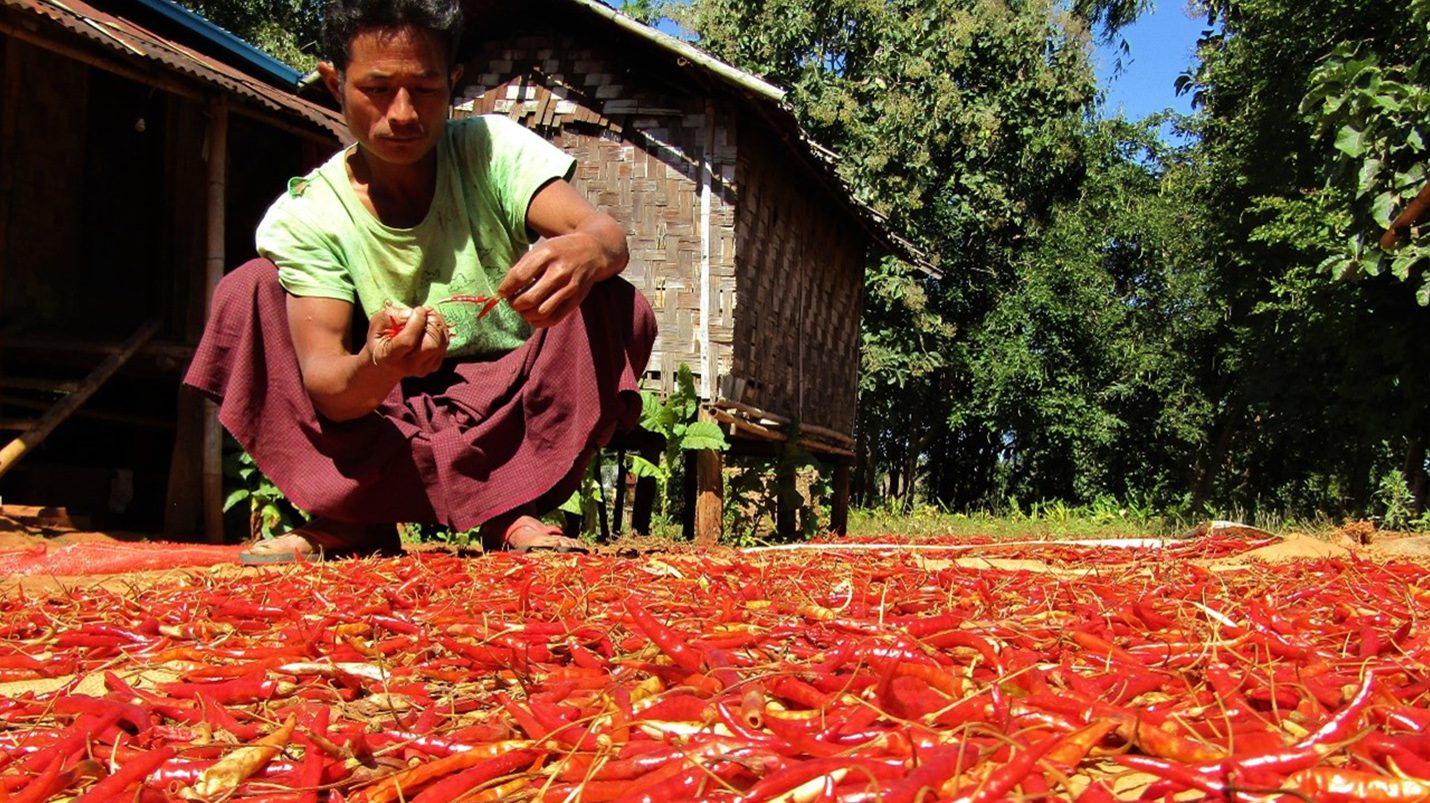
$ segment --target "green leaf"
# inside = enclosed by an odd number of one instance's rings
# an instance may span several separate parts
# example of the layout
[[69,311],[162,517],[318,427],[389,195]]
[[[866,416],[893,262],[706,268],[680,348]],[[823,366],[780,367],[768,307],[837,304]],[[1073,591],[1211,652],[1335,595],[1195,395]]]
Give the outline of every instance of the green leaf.
[[1319,264],[1318,269],[1329,272],[1332,278],[1337,281],[1345,279],[1354,266],[1354,261],[1348,258],[1345,253],[1341,252],[1328,257]]
[[1377,247],[1368,251],[1360,261],[1359,266],[1367,275],[1378,276],[1383,270],[1384,252]]
[[1359,158],[1364,153],[1363,138],[1363,132],[1350,125],[1346,125],[1341,128],[1336,137],[1335,147],[1351,158]]
[[1423,307],[1430,306],[1430,274],[1427,274],[1416,294],[1416,298],[1419,305]]
[[223,512],[228,511],[240,502],[246,500],[250,495],[250,490],[243,488],[233,490],[226,499],[222,507]]
[[1391,265],[1391,272],[1399,279],[1403,281],[1408,280],[1412,266],[1419,260],[1415,253],[1402,253],[1396,256]]
[[723,451],[729,448],[729,444],[719,426],[713,422],[701,421],[690,424],[680,442],[681,448],[685,450],[712,450]]
[[660,432],[659,421],[662,408],[661,401],[656,393],[644,390],[641,394],[642,404],[642,410],[640,426],[645,429],[652,432]]
[[1363,196],[1368,195],[1379,189],[1382,164],[1381,160],[1374,158],[1368,158],[1362,164],[1358,178],[1358,193]]
[[1394,191],[1386,191],[1377,196],[1372,205],[1372,217],[1378,227],[1382,229],[1388,228],[1392,221],[1394,209],[1400,195]]
[[638,455],[632,455],[630,469],[632,474],[639,478],[648,478],[663,479],[667,477],[668,473],[658,465]]
[[583,512],[583,504],[582,493],[578,490],[571,495],[565,502],[560,505],[558,509],[564,512],[580,516]]

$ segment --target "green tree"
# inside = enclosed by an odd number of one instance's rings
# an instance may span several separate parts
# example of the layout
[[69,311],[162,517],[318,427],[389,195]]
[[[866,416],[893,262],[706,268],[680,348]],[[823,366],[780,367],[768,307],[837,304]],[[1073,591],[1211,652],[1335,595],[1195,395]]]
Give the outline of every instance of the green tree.
[[321,28],[322,0],[176,0],[181,4],[285,63],[305,72],[314,68],[318,59],[317,44]]
[[1203,105],[1200,126],[1209,172],[1200,202],[1209,213],[1209,246],[1217,258],[1213,293],[1228,309],[1218,337],[1217,369],[1207,380],[1218,414],[1200,451],[1196,496],[1253,508],[1267,504],[1299,511],[1364,512],[1370,508],[1378,477],[1398,464],[1423,500],[1427,377],[1423,346],[1428,319],[1396,276],[1412,277],[1414,265],[1384,259],[1347,260],[1348,253],[1365,257],[1387,210],[1383,196],[1416,179],[1414,99],[1405,92],[1426,52],[1423,3],[1399,4],[1377,0],[1219,0],[1208,7],[1216,31],[1201,43],[1201,63],[1188,83]]
[[1208,422],[1211,403],[1200,386],[1198,361],[1218,316],[1218,304],[1206,295],[1208,263],[1198,244],[1204,223],[1189,201],[1203,171],[1192,149],[1167,147],[1157,136],[1158,118],[1136,125],[1119,119],[1090,125],[1083,144],[1085,175],[1080,195],[1053,208],[1048,223],[1034,231],[1019,261],[1020,282],[997,297],[987,317],[971,336],[972,385],[964,403],[969,417],[992,423],[1000,440],[1002,477],[990,490],[1025,500],[1068,500],[1085,504],[1103,496],[1152,500],[1165,508],[1176,504],[1187,486],[1191,452]]
[[[1097,91],[1088,58],[1095,25],[1108,37],[1146,5],[1138,2],[1064,4],[986,0],[835,0],[829,3],[806,0],[697,0],[660,7],[714,54],[790,89],[791,103],[812,135],[841,154],[840,170],[857,194],[936,257],[945,278],[931,280],[890,259],[872,261],[868,272],[856,490],[865,505],[886,496],[908,504],[921,493],[955,505],[987,504],[1012,464],[1026,466],[1025,477],[1056,474],[1056,480],[1026,482],[1030,493],[1072,493],[1071,440],[1051,433],[1080,431],[1094,420],[1107,439],[1118,425],[1095,401],[1092,377],[1067,378],[1070,395],[1054,402],[1035,375],[1056,360],[1043,343],[1021,340],[1019,316],[1039,307],[1051,317],[1082,325],[1077,297],[1059,291],[1074,279],[1035,259],[1040,235],[1055,206],[1078,199],[1089,165],[1084,138]],[[1100,339],[1114,328],[1110,321],[1063,344],[1079,363],[1095,362],[1108,351]],[[1041,415],[1019,418],[1031,401],[1043,405]],[[1040,362],[1013,366],[1019,352]]]

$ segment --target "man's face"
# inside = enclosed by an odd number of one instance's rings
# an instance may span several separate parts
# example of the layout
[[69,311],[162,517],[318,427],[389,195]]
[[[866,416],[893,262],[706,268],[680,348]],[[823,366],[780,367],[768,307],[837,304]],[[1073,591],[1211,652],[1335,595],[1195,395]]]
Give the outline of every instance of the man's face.
[[368,29],[360,31],[351,42],[349,64],[341,74],[331,64],[320,65],[320,71],[330,89],[340,101],[349,128],[368,156],[396,166],[417,163],[433,150],[440,139],[449,108],[451,88],[460,76],[460,67],[447,74],[444,46],[434,33],[413,26],[394,29]]

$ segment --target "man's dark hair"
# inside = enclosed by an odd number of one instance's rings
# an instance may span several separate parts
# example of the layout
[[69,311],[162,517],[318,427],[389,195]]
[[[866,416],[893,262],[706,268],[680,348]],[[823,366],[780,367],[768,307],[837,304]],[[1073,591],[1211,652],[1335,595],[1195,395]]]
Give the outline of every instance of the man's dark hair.
[[324,58],[342,72],[350,63],[352,39],[361,31],[369,29],[393,29],[412,26],[432,31],[445,44],[448,67],[454,63],[463,32],[463,14],[459,0],[327,0],[324,15],[321,44]]

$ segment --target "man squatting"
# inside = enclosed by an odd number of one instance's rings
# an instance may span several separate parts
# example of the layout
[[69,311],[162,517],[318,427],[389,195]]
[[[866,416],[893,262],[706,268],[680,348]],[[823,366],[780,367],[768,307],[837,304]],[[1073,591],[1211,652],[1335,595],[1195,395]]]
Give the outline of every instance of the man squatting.
[[[355,143],[291,185],[271,206],[255,234],[259,257],[226,275],[215,294],[209,322],[185,382],[219,403],[219,420],[291,501],[314,516],[314,521],[285,535],[255,544],[243,555],[250,562],[284,561],[324,552],[388,553],[399,548],[396,522],[432,523],[464,531],[479,526],[486,549],[579,548],[534,516],[558,507],[578,485],[592,452],[639,415],[638,386],[656,333],[648,301],[620,276],[630,256],[621,224],[593,207],[570,185],[575,160],[518,123],[494,115],[449,120],[452,95],[463,73],[455,57],[463,27],[457,0],[330,0],[326,8],[319,74],[340,105]],[[504,301],[478,321],[480,306],[442,300],[459,295],[499,296]]]

